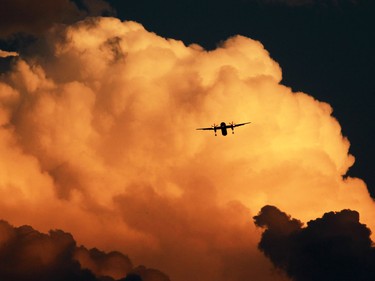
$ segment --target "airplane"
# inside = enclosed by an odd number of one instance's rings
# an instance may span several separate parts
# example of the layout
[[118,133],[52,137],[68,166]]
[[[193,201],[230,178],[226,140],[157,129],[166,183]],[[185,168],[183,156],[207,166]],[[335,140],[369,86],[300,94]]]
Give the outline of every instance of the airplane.
[[214,130],[215,136],[217,136],[217,130],[220,129],[223,136],[226,136],[227,134],[227,129],[230,128],[232,129],[232,134],[234,134],[234,128],[236,127],[245,125],[250,123],[252,122],[248,122],[237,124],[233,123],[235,122],[230,122],[228,126],[225,122],[221,122],[220,126],[215,124],[208,128],[198,128],[195,130]]

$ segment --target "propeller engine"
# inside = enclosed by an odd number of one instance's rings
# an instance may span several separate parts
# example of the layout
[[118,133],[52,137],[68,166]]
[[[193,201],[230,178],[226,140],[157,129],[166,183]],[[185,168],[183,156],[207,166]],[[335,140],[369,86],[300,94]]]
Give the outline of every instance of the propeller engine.
[[214,130],[215,136],[217,136],[217,132],[216,132],[218,125],[214,123],[212,126],[212,127]]
[[234,134],[234,128],[236,124],[232,121],[233,122],[229,122],[229,125],[232,130],[232,134]]

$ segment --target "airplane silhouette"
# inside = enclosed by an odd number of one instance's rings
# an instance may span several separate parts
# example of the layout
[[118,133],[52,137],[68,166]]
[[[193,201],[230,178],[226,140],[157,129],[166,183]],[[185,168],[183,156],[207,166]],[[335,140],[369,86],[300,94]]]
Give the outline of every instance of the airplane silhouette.
[[235,122],[230,122],[228,126],[225,122],[221,122],[220,126],[215,124],[208,128],[198,128],[195,130],[214,130],[215,136],[217,136],[216,130],[220,129],[223,136],[226,136],[227,134],[227,129],[230,128],[232,129],[232,134],[234,134],[234,128],[236,127],[245,125],[250,123],[252,122],[248,122],[237,124],[233,123]]

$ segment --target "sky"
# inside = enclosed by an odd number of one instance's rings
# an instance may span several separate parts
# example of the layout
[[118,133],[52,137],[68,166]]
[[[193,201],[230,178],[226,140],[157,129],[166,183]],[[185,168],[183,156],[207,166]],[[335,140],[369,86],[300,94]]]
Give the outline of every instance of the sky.
[[[142,280],[147,281],[236,280],[332,280],[334,275],[353,280],[374,280],[375,252],[373,245],[375,224],[374,179],[370,167],[374,158],[372,113],[374,61],[373,2],[362,0],[300,0],[170,1],[70,0],[40,1],[32,6],[27,0],[5,1],[0,14],[0,225],[0,280]],[[223,122],[252,122],[225,136],[195,129]]]

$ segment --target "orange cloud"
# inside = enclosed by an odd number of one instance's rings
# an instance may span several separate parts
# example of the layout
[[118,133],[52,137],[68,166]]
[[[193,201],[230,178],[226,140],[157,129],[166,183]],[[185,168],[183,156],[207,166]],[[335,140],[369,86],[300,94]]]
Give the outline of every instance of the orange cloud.
[[20,55],[16,52],[11,52],[0,50],[0,58],[12,57]]
[[[207,51],[196,45],[186,46],[180,41],[160,37],[134,22],[122,22],[113,18],[90,18],[49,36],[52,56],[38,56],[29,60],[18,60],[13,69],[0,79],[0,135],[0,172],[1,212],[4,218],[16,224],[29,224],[44,231],[53,228],[60,228],[73,233],[79,243],[108,250],[119,250],[129,254],[135,264],[142,264],[162,270],[173,280],[182,281],[199,278],[209,280],[282,280],[286,279],[272,271],[272,264],[256,249],[261,235],[250,220],[266,204],[274,205],[304,221],[312,220],[325,212],[351,208],[361,213],[361,222],[374,229],[375,205],[368,193],[365,183],[359,179],[343,177],[354,162],[354,157],[348,154],[349,142],[341,133],[341,129],[329,105],[301,92],[295,93],[281,83],[281,67],[273,60],[260,42],[240,36],[230,38],[214,51]],[[194,129],[222,121],[253,122],[225,137],[215,137],[212,133]],[[20,208],[27,211],[20,216]]]

